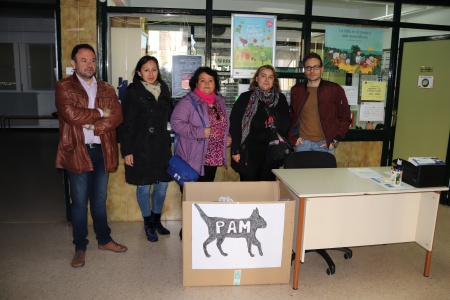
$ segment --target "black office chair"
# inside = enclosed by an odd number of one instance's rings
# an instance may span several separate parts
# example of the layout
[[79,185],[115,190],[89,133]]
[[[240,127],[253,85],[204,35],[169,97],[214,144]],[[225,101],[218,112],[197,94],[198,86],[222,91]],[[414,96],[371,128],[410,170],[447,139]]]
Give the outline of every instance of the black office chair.
[[[336,168],[337,164],[334,155],[326,152],[314,151],[306,151],[302,152],[296,152],[291,154],[286,158],[284,166],[285,169],[322,168]],[[316,252],[321,255],[328,265],[328,269],[326,271],[329,276],[335,273],[335,265],[333,261],[327,252],[327,250],[336,250],[344,252],[344,258],[349,260],[352,256],[352,250],[348,248],[333,248],[329,249],[322,249],[306,250],[305,253],[312,252]],[[295,251],[292,255],[292,260],[296,259],[295,258]]]

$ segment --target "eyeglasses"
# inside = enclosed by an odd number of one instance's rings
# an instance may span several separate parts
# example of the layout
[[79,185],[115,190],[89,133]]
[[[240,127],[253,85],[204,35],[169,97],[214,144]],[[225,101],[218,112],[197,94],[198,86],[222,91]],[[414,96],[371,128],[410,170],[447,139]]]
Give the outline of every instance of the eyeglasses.
[[316,65],[312,66],[307,66],[303,69],[305,69],[305,71],[310,72],[312,70],[316,71],[320,69],[322,66]]
[[216,112],[216,120],[220,120],[220,116],[216,107],[214,106],[212,106],[212,108],[214,112],[215,114]]

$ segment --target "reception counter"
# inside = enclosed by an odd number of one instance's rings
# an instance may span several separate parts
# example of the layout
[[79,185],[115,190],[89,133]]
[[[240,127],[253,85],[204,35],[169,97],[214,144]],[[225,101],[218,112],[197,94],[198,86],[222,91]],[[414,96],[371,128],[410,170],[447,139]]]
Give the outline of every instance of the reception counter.
[[[108,217],[109,221],[143,221],[142,216],[136,198],[136,186],[125,183],[124,162],[120,155],[119,167],[117,172],[110,174],[108,186],[108,197],[107,201]],[[369,142],[341,142],[339,146],[335,151],[338,167],[375,167],[380,166],[382,147],[382,142],[371,141]],[[181,194],[178,186],[175,182],[171,182],[168,188],[165,202],[162,213],[162,220],[181,220]],[[219,167],[216,176],[216,181],[239,181],[239,175],[230,167],[227,169],[223,167]],[[92,221],[89,213],[89,221],[92,225]]]

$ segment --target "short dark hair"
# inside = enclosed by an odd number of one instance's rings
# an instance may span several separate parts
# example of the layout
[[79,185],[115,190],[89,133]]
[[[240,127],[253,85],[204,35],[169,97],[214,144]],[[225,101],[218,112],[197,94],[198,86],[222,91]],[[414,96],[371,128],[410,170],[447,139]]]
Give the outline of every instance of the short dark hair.
[[319,54],[312,52],[307,54],[306,54],[303,60],[303,64],[305,65],[307,60],[314,58],[318,59],[320,62],[320,67],[324,66],[323,65],[323,62],[321,56]]
[[143,65],[149,61],[153,61],[156,63],[157,69],[158,70],[157,81],[160,82],[162,81],[159,65],[159,63],[156,57],[146,55],[146,56],[141,57],[137,63],[137,64],[134,71],[133,81],[138,80],[142,80],[141,76],[139,76],[138,71],[140,72],[141,69]]
[[76,61],[76,55],[80,49],[86,49],[91,50],[96,56],[96,53],[94,49],[91,45],[87,44],[79,44],[75,46],[72,51],[71,58],[72,60]]
[[209,67],[204,66],[198,68],[188,82],[192,92],[196,87],[197,83],[199,79],[200,74],[205,73],[214,78],[215,86],[215,91],[218,92],[220,91],[220,83],[217,72]]

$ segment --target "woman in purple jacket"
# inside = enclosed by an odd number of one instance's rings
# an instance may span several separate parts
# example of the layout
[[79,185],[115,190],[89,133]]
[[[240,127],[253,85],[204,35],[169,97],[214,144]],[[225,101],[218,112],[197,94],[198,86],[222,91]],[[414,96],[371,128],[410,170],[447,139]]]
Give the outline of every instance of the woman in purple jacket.
[[[225,104],[225,97],[217,93],[221,90],[217,72],[208,67],[199,67],[191,78],[189,84],[191,91],[184,96],[176,105],[172,114],[170,123],[173,130],[177,135],[176,153],[200,174],[198,182],[214,182],[216,171],[218,166],[228,166],[227,157],[227,148],[231,143],[231,138],[229,135],[229,118]],[[193,105],[192,99],[198,108],[198,112]],[[202,118],[205,124],[203,126]]]
[[[191,91],[184,96],[176,105],[171,117],[171,127],[178,136],[176,151],[178,155],[200,174],[199,182],[210,182],[214,181],[216,172],[218,166],[227,166],[227,148],[231,143],[231,139],[229,136],[229,119],[225,104],[225,97],[218,94],[220,87],[217,72],[208,67],[199,67],[191,78],[189,83]],[[191,99],[197,104],[198,112],[195,108]],[[205,126],[203,124],[201,118],[203,119]]]

